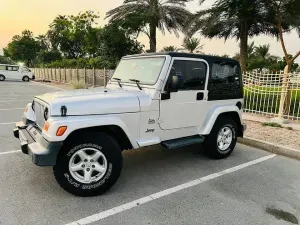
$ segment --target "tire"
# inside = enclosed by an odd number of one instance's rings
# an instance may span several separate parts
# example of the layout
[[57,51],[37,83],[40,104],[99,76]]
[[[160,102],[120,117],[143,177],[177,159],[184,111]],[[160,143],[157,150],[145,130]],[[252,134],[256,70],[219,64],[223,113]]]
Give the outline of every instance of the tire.
[[[235,147],[237,140],[237,126],[236,122],[232,119],[227,117],[219,117],[216,122],[214,126],[211,131],[211,132],[206,138],[204,142],[204,148],[206,153],[211,157],[217,159],[222,159],[227,157],[231,154]],[[220,138],[224,138],[222,139],[220,141]]]
[[6,79],[4,75],[0,75],[0,81],[4,81]]
[[28,76],[24,76],[22,80],[26,82],[30,82],[28,81],[30,80]]
[[[121,173],[123,161],[120,147],[112,137],[104,133],[88,133],[80,137],[74,138],[63,146],[57,158],[57,163],[53,168],[54,176],[61,187],[66,191],[76,196],[86,197],[89,196],[96,196],[102,194],[111,188],[117,181]],[[92,162],[92,156],[97,153],[99,158]],[[91,178],[84,181],[86,172],[88,177],[88,170]],[[102,172],[96,171],[96,168],[100,168],[101,165]],[[87,156],[89,161],[85,162],[83,159]],[[75,165],[78,167],[73,167],[75,171],[71,171],[71,167]],[[78,164],[81,168],[79,169]]]

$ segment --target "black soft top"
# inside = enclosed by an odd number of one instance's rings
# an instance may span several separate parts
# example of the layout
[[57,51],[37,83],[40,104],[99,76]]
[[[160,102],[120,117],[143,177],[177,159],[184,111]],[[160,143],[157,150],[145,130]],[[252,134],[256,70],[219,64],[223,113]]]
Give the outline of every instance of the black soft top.
[[136,57],[151,56],[160,56],[168,55],[172,57],[177,57],[194,58],[198,58],[206,60],[209,64],[219,60],[225,62],[223,61],[229,62],[236,63],[234,64],[238,64],[240,63],[236,60],[232,58],[221,57],[217,56],[206,55],[200,54],[187,53],[177,52],[161,52],[157,53],[149,53],[143,54],[129,55],[122,58],[126,58]]

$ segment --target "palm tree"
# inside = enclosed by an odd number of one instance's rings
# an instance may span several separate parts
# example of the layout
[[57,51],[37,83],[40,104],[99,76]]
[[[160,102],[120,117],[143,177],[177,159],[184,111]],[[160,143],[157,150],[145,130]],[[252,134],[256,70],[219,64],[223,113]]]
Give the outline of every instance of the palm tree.
[[255,55],[259,57],[260,57],[265,60],[269,59],[270,55],[271,56],[269,52],[270,48],[270,44],[266,44],[268,45],[264,45],[256,46],[255,49]]
[[300,56],[300,48],[295,55],[290,57],[290,55],[287,50],[286,45],[284,38],[284,33],[288,33],[294,30],[300,35],[300,0],[265,0],[264,3],[267,10],[267,16],[269,20],[272,25],[273,30],[271,30],[270,34],[276,36],[280,40],[284,55],[287,66],[287,72],[291,72],[293,62]]
[[247,59],[249,59],[253,58],[255,53],[255,49],[256,49],[254,41],[251,42],[251,43],[247,45]]
[[198,52],[200,52],[201,49],[203,49],[203,45],[200,44],[201,40],[197,38],[189,37],[185,37],[183,41],[182,47],[186,50],[191,53]]
[[[255,49],[255,44],[253,40],[251,43],[247,45],[247,60],[248,60],[254,57]],[[233,58],[237,60],[240,60],[240,53],[236,53]]]
[[[225,41],[229,38],[235,38],[240,41],[240,62],[243,71],[246,71],[247,60],[248,56],[247,57],[248,38],[254,36],[260,35],[262,33],[266,33],[266,31],[271,29],[271,24],[264,22],[266,21],[265,16],[264,0],[217,0],[210,9],[201,10],[196,13],[191,21],[191,26],[188,33],[192,34],[200,30],[205,37],[212,38],[216,37],[225,39]],[[200,0],[201,5],[205,0]]]
[[165,46],[162,50],[161,52],[177,52],[181,51],[181,49],[175,46]]
[[124,0],[124,4],[120,6],[107,12],[106,18],[110,18],[110,22],[123,22],[132,26],[136,29],[139,29],[143,32],[149,37],[150,45],[150,51],[155,53],[156,49],[156,34],[157,28],[164,34],[166,29],[169,32],[174,32],[177,37],[178,35],[178,30],[182,29],[185,24],[187,19],[191,16],[191,13],[185,9],[186,3],[191,0]]

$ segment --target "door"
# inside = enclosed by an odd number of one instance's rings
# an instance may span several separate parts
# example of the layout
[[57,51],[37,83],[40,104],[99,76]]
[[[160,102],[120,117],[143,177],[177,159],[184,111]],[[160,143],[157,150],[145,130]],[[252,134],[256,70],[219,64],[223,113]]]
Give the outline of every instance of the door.
[[171,92],[169,98],[163,97],[160,101],[160,117],[159,121],[161,129],[165,130],[176,129],[198,126],[197,127],[201,128],[209,109],[207,106],[207,97],[208,93],[207,88],[207,83],[209,71],[208,63],[204,60],[200,59],[184,58],[174,58],[169,72],[169,76],[166,85],[167,88],[172,76],[175,75],[179,77],[181,81],[177,92]]
[[19,67],[17,66],[6,66],[6,72],[5,77],[8,79],[21,79],[19,78],[23,76],[22,75],[19,71]]
[[25,76],[29,76],[27,77],[32,78],[32,73],[30,69],[26,67],[23,67],[22,70],[22,78]]

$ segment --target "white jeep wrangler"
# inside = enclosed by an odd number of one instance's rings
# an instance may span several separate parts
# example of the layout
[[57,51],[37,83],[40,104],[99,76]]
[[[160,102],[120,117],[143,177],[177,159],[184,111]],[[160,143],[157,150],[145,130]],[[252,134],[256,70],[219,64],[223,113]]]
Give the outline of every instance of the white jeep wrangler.
[[189,145],[203,143],[205,151],[214,158],[224,158],[230,155],[235,147],[238,137],[242,137],[246,128],[241,119],[243,100],[243,86],[239,63],[233,59],[193,54],[179,53],[158,53],[128,56],[122,59],[107,87],[50,93],[35,97],[33,102],[28,104],[25,110],[23,121],[17,123],[13,135],[20,140],[22,151],[30,156],[34,164],[41,166],[53,166],[54,176],[63,189],[77,196],[92,196],[101,194],[114,185],[120,175],[122,168],[122,150],[131,149],[160,144],[168,149],[172,149]]

